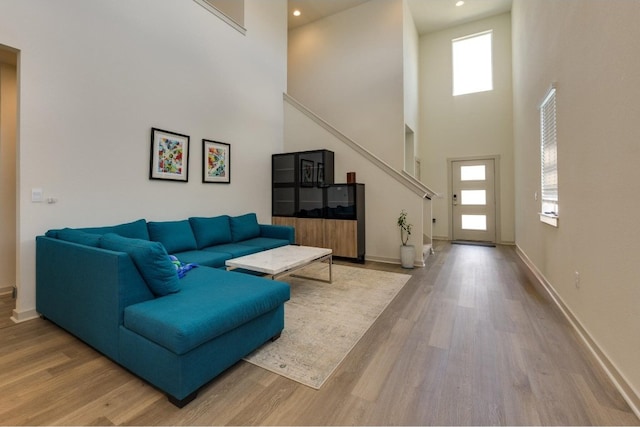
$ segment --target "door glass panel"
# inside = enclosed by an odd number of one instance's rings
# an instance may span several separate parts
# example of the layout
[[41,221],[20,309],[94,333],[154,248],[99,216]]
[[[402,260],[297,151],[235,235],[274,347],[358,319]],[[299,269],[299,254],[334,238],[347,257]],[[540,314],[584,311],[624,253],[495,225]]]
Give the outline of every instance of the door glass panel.
[[465,230],[477,230],[486,231],[487,229],[486,215],[461,215],[461,228]]
[[486,205],[486,190],[461,190],[461,205]]
[[475,165],[473,166],[460,166],[461,181],[485,181],[485,165]]

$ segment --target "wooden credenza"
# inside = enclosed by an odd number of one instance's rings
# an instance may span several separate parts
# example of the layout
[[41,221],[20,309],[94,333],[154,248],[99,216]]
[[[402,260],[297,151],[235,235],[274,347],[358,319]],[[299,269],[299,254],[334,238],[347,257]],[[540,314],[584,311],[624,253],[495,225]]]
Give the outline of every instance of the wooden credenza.
[[334,152],[324,149],[308,151],[276,154],[272,155],[272,224],[293,226],[296,231],[296,243],[300,245],[328,248],[332,249],[334,256],[353,259],[363,263],[365,255],[365,185],[361,183],[352,183],[338,184],[334,183]]
[[363,240],[359,246],[358,220],[315,219],[288,217],[273,217],[271,222],[275,225],[285,225],[294,227],[296,230],[296,244],[306,246],[310,246],[328,248],[332,249],[334,256],[348,258],[356,259],[360,261],[364,261],[364,253]]

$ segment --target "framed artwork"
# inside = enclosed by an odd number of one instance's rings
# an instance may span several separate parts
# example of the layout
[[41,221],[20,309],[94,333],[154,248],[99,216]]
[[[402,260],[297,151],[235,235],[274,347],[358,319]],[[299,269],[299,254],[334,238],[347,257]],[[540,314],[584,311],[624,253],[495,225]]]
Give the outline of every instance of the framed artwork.
[[322,187],[324,184],[324,163],[318,162],[317,167],[317,177],[316,181],[318,187]]
[[152,128],[151,137],[150,170],[149,175],[149,179],[155,179],[168,180],[188,182],[189,136],[155,128]]
[[300,186],[310,187],[314,185],[314,161],[305,159],[301,159],[300,162]]
[[202,179],[203,183],[230,183],[230,144],[203,139],[203,175]]

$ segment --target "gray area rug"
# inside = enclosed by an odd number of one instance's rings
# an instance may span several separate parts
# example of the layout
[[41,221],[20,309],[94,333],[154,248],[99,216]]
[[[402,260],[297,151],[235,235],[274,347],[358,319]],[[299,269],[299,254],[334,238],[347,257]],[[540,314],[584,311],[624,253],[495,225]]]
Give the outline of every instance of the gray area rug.
[[[281,337],[277,340],[266,344],[245,358],[246,361],[318,390],[407,282],[410,275],[366,269],[333,264],[333,284],[289,276],[282,279],[291,285],[291,300],[285,304],[285,327]],[[300,275],[328,279],[328,265],[324,263],[316,263],[300,271]]]

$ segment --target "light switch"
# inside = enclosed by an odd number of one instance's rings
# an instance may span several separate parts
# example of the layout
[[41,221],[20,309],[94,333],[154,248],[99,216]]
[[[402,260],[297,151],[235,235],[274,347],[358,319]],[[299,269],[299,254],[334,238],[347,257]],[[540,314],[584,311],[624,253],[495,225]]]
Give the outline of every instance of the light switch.
[[43,190],[40,188],[33,188],[32,191],[32,202],[42,202],[43,200]]

